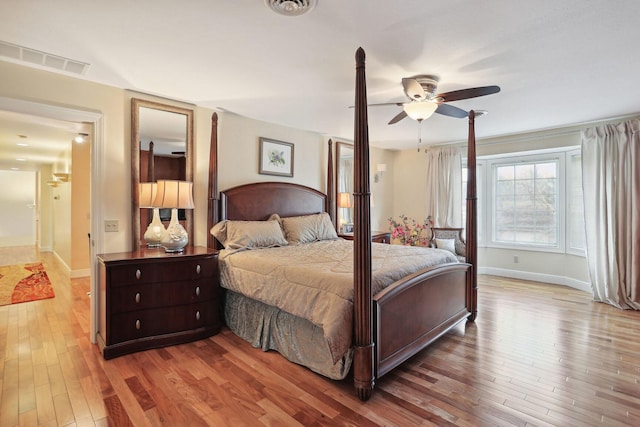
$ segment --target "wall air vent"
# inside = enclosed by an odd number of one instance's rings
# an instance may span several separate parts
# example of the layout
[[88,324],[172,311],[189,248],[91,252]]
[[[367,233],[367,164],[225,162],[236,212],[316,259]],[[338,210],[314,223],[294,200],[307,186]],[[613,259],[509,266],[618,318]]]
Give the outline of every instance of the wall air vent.
[[279,14],[287,16],[299,16],[309,12],[316,6],[318,0],[265,0],[265,5],[272,10]]
[[42,67],[75,74],[84,75],[89,67],[90,64],[55,55],[6,42],[0,40],[0,59],[8,59],[24,65],[36,65]]

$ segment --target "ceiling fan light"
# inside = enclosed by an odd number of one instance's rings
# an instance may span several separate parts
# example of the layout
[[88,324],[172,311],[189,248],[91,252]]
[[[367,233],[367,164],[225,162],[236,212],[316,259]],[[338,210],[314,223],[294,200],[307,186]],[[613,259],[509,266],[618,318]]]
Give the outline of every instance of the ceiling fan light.
[[421,121],[430,117],[435,111],[438,107],[438,104],[430,101],[425,101],[421,102],[415,102],[407,103],[403,104],[403,108],[406,114],[411,118],[418,121]]

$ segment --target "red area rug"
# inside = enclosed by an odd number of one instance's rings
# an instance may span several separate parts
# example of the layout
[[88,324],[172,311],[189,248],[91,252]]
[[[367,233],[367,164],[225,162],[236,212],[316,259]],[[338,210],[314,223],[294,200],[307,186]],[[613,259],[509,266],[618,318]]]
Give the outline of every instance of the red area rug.
[[53,288],[41,262],[36,263],[5,266],[0,266],[0,305],[14,304],[36,300],[51,298],[55,296]]

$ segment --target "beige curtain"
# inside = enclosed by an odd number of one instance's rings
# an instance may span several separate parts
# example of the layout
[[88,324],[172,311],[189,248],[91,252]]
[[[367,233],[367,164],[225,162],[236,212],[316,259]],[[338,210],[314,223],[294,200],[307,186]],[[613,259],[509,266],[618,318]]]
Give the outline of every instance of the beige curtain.
[[640,120],[636,119],[614,125],[597,126],[582,132],[582,168],[586,235],[587,241],[587,259],[594,296],[594,300],[608,303],[623,309],[640,309],[640,127]]
[[427,150],[427,193],[426,210],[427,214],[432,216],[435,227],[462,227],[462,220],[461,209],[462,201],[461,193],[462,177],[461,154],[458,147],[436,147]]

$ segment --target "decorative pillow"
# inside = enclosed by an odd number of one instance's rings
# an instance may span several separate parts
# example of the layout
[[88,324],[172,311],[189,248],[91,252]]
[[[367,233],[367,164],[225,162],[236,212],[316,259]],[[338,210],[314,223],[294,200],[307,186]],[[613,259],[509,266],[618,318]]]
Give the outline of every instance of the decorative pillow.
[[437,248],[442,249],[448,250],[454,254],[456,254],[455,245],[455,239],[440,239],[436,238],[435,240]]
[[258,248],[281,246],[286,246],[288,243],[283,234],[279,222],[275,220],[263,221],[232,221],[226,220],[218,223],[211,229],[211,234],[227,249]]
[[307,243],[316,241],[337,239],[338,237],[335,229],[328,214],[325,211],[324,213],[293,217],[281,218],[282,227],[285,233],[286,240],[291,244]]

